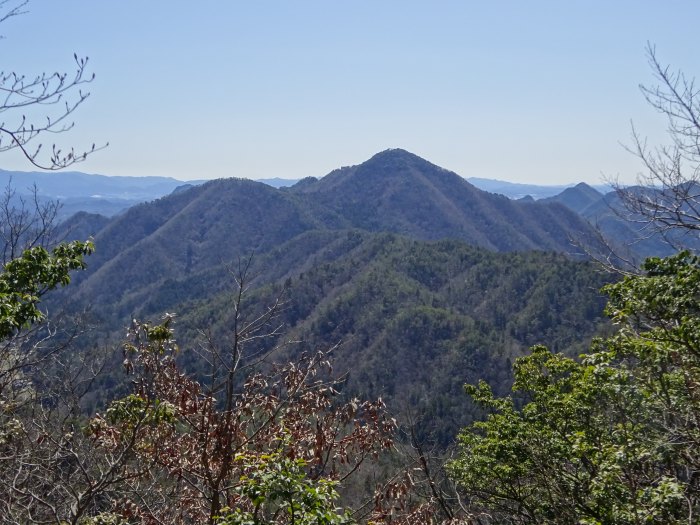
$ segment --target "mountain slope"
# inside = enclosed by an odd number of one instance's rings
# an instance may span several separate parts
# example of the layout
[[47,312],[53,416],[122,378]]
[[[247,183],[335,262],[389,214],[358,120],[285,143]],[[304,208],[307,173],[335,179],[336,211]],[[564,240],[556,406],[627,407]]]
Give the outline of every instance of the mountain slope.
[[[619,195],[614,191],[604,195],[582,183],[573,188],[569,188],[558,195],[545,200],[560,203],[579,214],[598,230],[616,249],[623,258],[635,262],[635,267],[647,257],[654,256],[665,257],[677,252],[680,246],[695,250],[700,249],[700,241],[693,232],[676,230],[667,232],[663,235],[650,226],[647,220],[628,211],[625,207]],[[659,190],[651,188],[629,187],[625,191],[647,196],[651,200],[659,197]]]
[[315,202],[335,211],[342,219],[342,225],[373,231],[389,231],[422,239],[456,238],[472,244],[500,251],[528,250],[534,249],[570,252],[574,250],[570,242],[571,237],[584,235],[591,230],[589,225],[567,209],[557,204],[527,203],[512,201],[508,198],[479,190],[454,173],[441,168],[403,150],[387,150],[356,166],[336,170],[318,181],[309,181],[292,187],[289,191],[304,197],[307,202]]
[[[431,416],[444,444],[466,420],[461,385],[468,380],[484,376],[507,388],[511,361],[533,343],[545,343],[560,351],[578,352],[575,342],[587,339],[599,328],[602,303],[597,291],[605,280],[587,263],[542,250],[570,251],[569,238],[590,226],[559,203],[516,202],[478,190],[459,177],[403,150],[390,150],[354,167],[340,169],[321,179],[304,179],[291,188],[279,189],[248,180],[230,179],[211,181],[132,208],[101,227],[95,236],[96,253],[70,287],[56,292],[50,300],[77,312],[94,305],[92,322],[101,328],[90,335],[90,342],[119,340],[132,318],[156,319],[166,312],[178,313],[178,337],[185,348],[195,347],[202,329],[207,331],[220,347],[226,349],[233,277],[230,270],[254,253],[245,311],[259,314],[285,289],[287,302],[279,322],[284,326],[285,340],[304,341],[289,351],[311,350],[341,343],[335,352],[336,369],[348,372],[347,395],[384,396],[396,411],[414,408]],[[182,358],[189,370],[203,371],[198,352],[183,352]]]
[[240,179],[226,179],[213,181],[163,198],[153,202],[136,206],[114,219],[95,237],[96,255],[90,262],[89,270],[78,277],[75,300],[97,302],[109,309],[109,305],[118,305],[122,315],[135,311],[144,300],[168,280],[208,271],[216,267],[225,275],[224,266],[255,251],[264,252],[319,224],[295,198],[261,183]]
[[587,208],[593,204],[598,202],[603,198],[603,194],[585,183],[580,183],[574,187],[565,189],[557,195],[543,200],[549,202],[558,202],[570,209],[580,214]]
[[[547,344],[554,350],[576,355],[602,325],[603,300],[598,291],[607,278],[590,263],[573,261],[563,256],[538,252],[501,254],[473,247],[459,241],[416,241],[392,234],[351,231],[342,232],[310,231],[281,246],[255,264],[253,273],[268,284],[255,290],[247,301],[250,317],[255,317],[285,289],[283,310],[274,323],[284,326],[280,340],[267,342],[302,341],[287,348],[290,354],[338,345],[333,354],[335,371],[348,375],[344,389],[346,396],[383,397],[396,415],[410,409],[426,421],[426,431],[434,430],[434,436],[445,445],[473,414],[462,392],[463,383],[485,378],[503,394],[509,387],[511,362],[533,344]],[[226,338],[232,323],[231,287],[203,301],[185,301],[178,309],[178,332],[183,341],[193,341],[204,327],[221,348],[226,348]],[[184,358],[195,371],[200,366],[190,353]],[[280,267],[266,268],[274,260]]]

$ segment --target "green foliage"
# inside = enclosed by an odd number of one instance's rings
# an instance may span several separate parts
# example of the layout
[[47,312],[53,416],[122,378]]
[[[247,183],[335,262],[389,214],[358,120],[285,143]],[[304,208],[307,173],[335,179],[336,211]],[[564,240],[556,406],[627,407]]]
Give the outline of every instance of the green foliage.
[[129,522],[122,517],[116,514],[107,512],[108,513],[102,513],[96,516],[87,518],[80,520],[79,525],[129,525]]
[[58,245],[50,252],[42,247],[34,247],[23,252],[21,256],[8,262],[0,275],[0,339],[5,339],[20,330],[43,318],[42,312],[37,308],[43,294],[57,287],[67,285],[70,281],[70,271],[85,268],[83,257],[93,252],[93,246],[90,241],[84,242],[75,241]]
[[174,406],[170,403],[157,400],[149,400],[142,396],[135,394],[131,394],[124,398],[112,402],[106,413],[106,418],[109,423],[114,424],[118,423],[128,426],[133,426],[137,424],[148,424],[157,425],[163,423],[174,423],[176,411]]
[[236,458],[236,462],[245,473],[240,479],[240,484],[236,490],[240,498],[240,506],[233,509],[225,508],[216,522],[219,525],[263,525],[285,523],[297,525],[335,525],[348,524],[352,522],[347,511],[342,511],[334,505],[339,496],[335,489],[336,482],[325,479],[312,480],[307,477],[306,471],[308,464],[302,459],[293,459],[273,453],[256,456],[239,454]]
[[506,523],[661,524],[691,522],[700,510],[700,419],[700,259],[685,253],[666,259],[649,259],[644,267],[645,273],[605,287],[610,296],[607,312],[621,327],[618,333],[608,339],[594,341],[592,353],[577,361],[535,346],[529,356],[519,359],[514,366],[516,398],[496,398],[486,383],[465,387],[473,399],[492,412],[485,421],[475,423],[460,434],[460,457],[449,465],[453,476],[468,494],[475,512],[486,512]]

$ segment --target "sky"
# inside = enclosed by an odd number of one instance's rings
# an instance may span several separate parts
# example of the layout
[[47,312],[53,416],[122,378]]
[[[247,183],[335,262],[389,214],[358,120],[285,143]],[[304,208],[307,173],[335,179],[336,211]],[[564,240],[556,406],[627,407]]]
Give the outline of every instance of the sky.
[[[664,119],[646,104],[638,85],[655,83],[645,52],[647,42],[654,44],[660,61],[691,76],[700,73],[698,58],[700,1],[594,0],[585,1],[357,0],[351,1],[261,0],[30,0],[25,14],[0,23],[0,70],[27,74],[73,70],[73,53],[87,57],[96,80],[84,87],[91,95],[73,115],[75,127],[65,134],[48,137],[45,142],[82,149],[109,142],[110,146],[71,168],[84,172],[128,176],[167,176],[185,180],[227,177],[262,178],[321,177],[337,167],[359,164],[385,148],[403,148],[463,176],[542,184],[599,183],[605,177],[632,183],[642,166],[623,146],[630,143],[631,122],[653,145],[667,142]],[[0,155],[0,169],[33,170],[16,151]],[[0,121],[17,117],[0,112]]]

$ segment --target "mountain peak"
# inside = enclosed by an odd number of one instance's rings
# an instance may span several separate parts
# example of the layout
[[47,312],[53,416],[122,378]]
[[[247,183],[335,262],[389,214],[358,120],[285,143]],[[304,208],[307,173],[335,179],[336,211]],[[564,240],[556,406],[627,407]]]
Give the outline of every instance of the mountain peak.
[[575,186],[567,188],[559,194],[544,200],[549,201],[554,201],[559,202],[570,209],[578,213],[582,213],[585,208],[598,201],[603,198],[603,194],[599,192],[588,184],[581,182]]
[[585,221],[564,207],[512,202],[505,197],[491,194],[479,190],[458,175],[403,149],[389,149],[376,154],[361,164],[339,168],[316,182],[303,186],[295,186],[291,191],[307,202],[307,208],[324,209],[325,217],[332,217],[334,224],[371,231],[387,231],[423,239],[458,238],[473,244],[503,251],[537,249],[570,251],[570,232],[587,231]]
[[406,150],[398,148],[393,148],[379,152],[363,163],[365,165],[379,165],[395,167],[400,167],[426,165],[435,166],[426,160]]
[[423,160],[416,155],[408,151],[401,148],[389,148],[380,152],[379,152],[372,156],[369,160],[375,160],[399,158],[413,158]]
[[582,191],[593,192],[600,194],[597,190],[588,184],[584,182],[581,182],[577,184],[573,187],[575,188]]
[[346,166],[334,170],[313,184],[298,184],[293,187],[293,191],[303,193],[319,193],[334,192],[338,187],[346,185],[361,188],[372,193],[378,192],[383,193],[393,185],[404,185],[413,179],[429,177],[429,179],[446,177],[454,182],[457,181],[461,184],[469,184],[456,174],[438,166],[412,153],[400,148],[392,148],[377,153],[367,160],[357,165],[351,166]]

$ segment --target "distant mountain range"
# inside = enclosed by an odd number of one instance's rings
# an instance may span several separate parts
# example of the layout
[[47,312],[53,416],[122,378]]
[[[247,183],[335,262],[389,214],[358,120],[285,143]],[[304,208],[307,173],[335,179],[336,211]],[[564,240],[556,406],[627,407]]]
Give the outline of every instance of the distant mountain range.
[[[181,181],[173,178],[148,176],[144,177],[110,176],[77,172],[28,172],[0,170],[0,184],[2,188],[12,187],[18,196],[30,196],[36,187],[38,197],[44,199],[59,200],[62,205],[60,217],[64,219],[78,212],[96,213],[109,217],[113,216],[136,204],[157,199],[173,192],[204,183],[204,180]],[[290,186],[298,181],[274,178],[260,180],[271,186],[276,187]]]
[[[480,189],[493,193],[501,194],[513,199],[521,199],[529,196],[536,200],[555,196],[575,185],[538,185],[517,183],[474,177],[469,177],[467,180]],[[600,193],[607,193],[612,191],[612,187],[608,185],[591,186]]]
[[67,230],[94,235],[97,252],[91,259],[88,272],[78,276],[79,286],[73,288],[70,295],[87,302],[114,306],[117,318],[137,311],[165,293],[170,279],[188,279],[201,284],[221,270],[222,265],[252,252],[266,253],[304,234],[315,231],[342,232],[353,230],[396,233],[420,240],[456,239],[469,244],[497,251],[544,250],[573,254],[579,250],[570,239],[592,237],[591,226],[577,214],[558,203],[523,203],[479,190],[457,175],[402,150],[388,150],[357,166],[339,169],[319,180],[306,179],[289,188],[277,189],[261,183],[243,179],[219,179],[176,192],[154,201],[137,205],[104,223],[80,214],[66,224]]
[[[646,220],[629,212],[623,204],[619,195],[614,191],[604,194],[583,182],[574,187],[568,188],[557,195],[542,200],[541,202],[558,202],[580,215],[598,230],[608,240],[624,251],[633,264],[637,265],[647,256],[667,256],[676,252],[680,246],[697,251],[700,250],[700,238],[691,231],[668,231],[663,236],[650,228]],[[625,190],[648,195],[653,202],[653,194],[661,191],[653,188],[630,187]]]
[[31,195],[35,187],[38,197],[43,199],[60,200],[62,207],[60,217],[66,218],[78,212],[96,213],[110,217],[136,204],[158,198],[171,192],[184,183],[175,179],[164,177],[116,177],[76,172],[24,172],[0,170],[0,184],[4,188],[11,186],[19,197]]
[[[96,213],[110,217],[136,204],[153,200],[188,187],[206,182],[202,180],[182,181],[167,177],[137,177],[109,176],[76,172],[30,172],[0,170],[0,184],[4,188],[10,183],[18,194],[29,195],[35,184],[39,196],[45,199],[59,199],[62,204],[61,217],[65,218],[80,211]],[[466,179],[479,189],[517,199],[530,195],[534,200],[555,196],[564,190],[569,186],[549,186],[524,184],[473,177]],[[258,181],[276,188],[290,187],[298,183],[299,179],[275,178],[258,179]],[[610,191],[608,186],[595,186],[600,192]]]
[[[316,219],[333,227],[357,227],[374,231],[390,231],[425,239],[458,238],[475,245],[497,250],[541,249],[572,252],[581,250],[570,245],[573,238],[605,256],[608,250],[593,239],[597,229],[623,258],[638,262],[650,255],[668,255],[675,250],[668,239],[650,233],[641,225],[628,220],[619,199],[608,185],[593,186],[583,183],[572,186],[546,186],[515,183],[472,177],[466,180],[438,167],[403,150],[387,150],[358,166],[341,168],[320,179],[310,178],[299,180],[276,178],[262,179],[258,182],[307,200],[305,214],[318,213]],[[113,217],[140,203],[152,201],[173,193],[181,193],[208,182],[203,180],[181,181],[166,177],[113,177],[75,172],[15,172],[0,170],[0,184],[9,187],[26,200],[35,187],[40,199],[58,199],[62,204],[58,220],[67,220],[76,213],[82,213],[61,230],[95,234],[107,221],[92,216]],[[700,249],[700,240],[685,237],[676,243]],[[552,209],[552,204],[560,204],[579,217],[574,217]],[[542,204],[529,214],[527,204]],[[423,177],[425,169],[432,174],[429,178]]]
[[[593,229],[600,229],[611,244],[632,258],[640,259],[649,255],[665,255],[673,251],[666,241],[643,231],[622,217],[620,200],[604,186],[595,187],[582,183],[572,187],[529,185],[477,178],[464,179],[403,150],[386,150],[361,165],[337,169],[321,179],[309,178],[299,181],[277,178],[260,180],[268,187],[285,191],[302,201],[303,213],[328,227],[355,227],[375,231],[390,231],[423,239],[458,238],[471,244],[497,250],[537,249],[576,252],[570,239],[591,239]],[[59,219],[64,220],[78,212],[113,217],[140,203],[152,201],[173,193],[184,193],[207,182],[202,180],[185,182],[166,177],[112,177],[74,172],[14,172],[0,170],[0,183],[5,187],[12,186],[17,195],[27,197],[35,187],[40,199],[58,199],[63,204]],[[86,215],[79,215],[71,224],[74,231],[96,233],[106,220],[85,220]],[[250,181],[230,179],[225,185],[249,187]],[[559,203],[579,217],[552,208]]]
[[357,166],[339,169],[320,179],[305,179],[290,188],[277,189],[261,183],[243,179],[220,179],[179,191],[149,203],[134,206],[110,221],[95,235],[98,246],[97,260],[112,259],[100,272],[114,268],[118,274],[127,264],[118,260],[136,261],[148,253],[150,258],[160,254],[162,260],[148,267],[176,268],[180,271],[192,271],[255,250],[267,250],[309,230],[342,230],[354,228],[372,232],[392,232],[424,240],[451,238],[498,251],[543,250],[571,253],[578,251],[570,239],[591,235],[591,226],[577,214],[556,202],[523,203],[481,191],[454,173],[447,171],[403,150],[387,150]]

